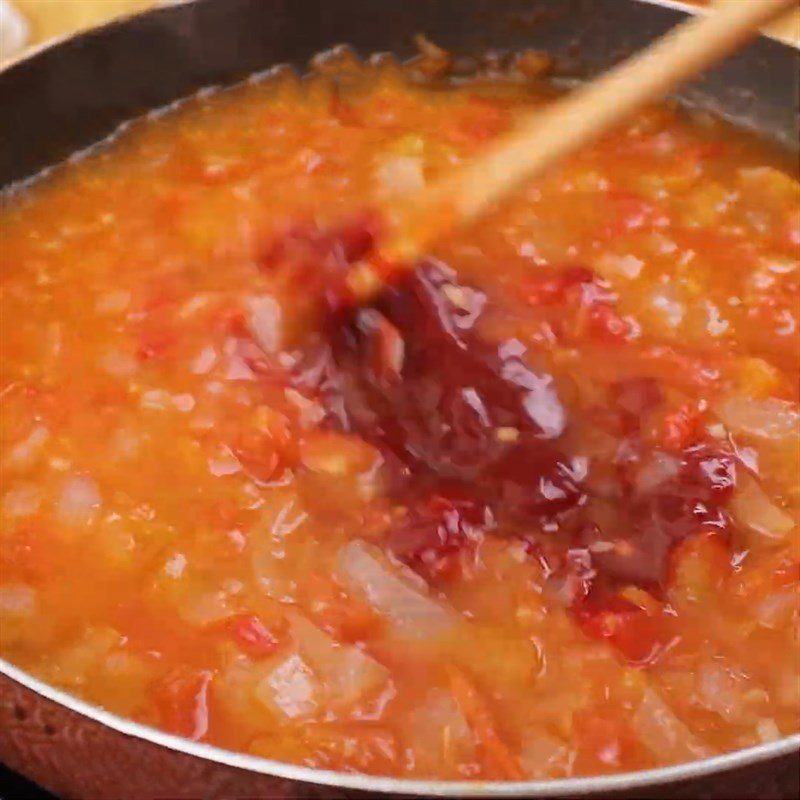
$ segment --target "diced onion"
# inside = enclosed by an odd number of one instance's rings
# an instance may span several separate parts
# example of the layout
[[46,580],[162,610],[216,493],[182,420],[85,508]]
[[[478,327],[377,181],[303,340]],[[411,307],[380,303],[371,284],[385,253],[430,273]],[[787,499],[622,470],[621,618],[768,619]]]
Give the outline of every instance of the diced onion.
[[639,706],[632,718],[633,725],[644,745],[662,760],[675,763],[707,757],[712,754],[711,749],[692,734],[688,728],[673,712],[654,689],[647,689]]
[[110,314],[119,313],[125,310],[129,306],[131,298],[130,292],[123,290],[114,290],[99,297],[96,303],[95,308],[98,313],[105,314]]
[[163,570],[166,575],[175,579],[180,579],[184,572],[187,563],[187,559],[185,555],[181,553],[174,553],[167,561],[164,565]]
[[0,53],[3,60],[13,58],[22,52],[28,43],[30,34],[29,27],[24,17],[9,0],[0,0]]
[[115,629],[105,626],[89,627],[80,640],[58,652],[49,662],[50,671],[45,673],[45,679],[60,686],[74,687],[85,686],[90,679],[90,675],[103,663],[111,652],[123,642],[123,638]]
[[781,738],[781,733],[773,718],[761,718],[756,725],[756,731],[759,738],[762,743],[767,743],[776,741]]
[[425,698],[422,704],[411,713],[411,734],[415,754],[416,768],[422,775],[432,777],[445,771],[456,777],[460,766],[473,760],[475,756],[475,739],[467,721],[449,691],[437,688],[431,690]]
[[674,328],[680,325],[686,313],[686,309],[684,305],[671,297],[665,292],[661,293],[657,293],[652,296],[651,303],[653,307],[662,312],[668,325]]
[[206,293],[199,293],[194,295],[183,304],[178,311],[178,316],[183,319],[187,319],[191,317],[199,311],[208,306],[212,299],[210,295]]
[[760,438],[772,440],[782,440],[790,437],[795,439],[800,438],[800,409],[797,404],[775,398],[756,400],[741,396],[731,396],[721,402],[717,408],[718,414],[728,428],[735,433],[741,433]]
[[712,302],[706,300],[705,305],[707,313],[706,331],[713,337],[717,338],[729,330],[729,322],[721,317],[720,309]]
[[206,374],[212,369],[216,362],[217,358],[217,354],[215,348],[211,345],[206,345],[195,357],[192,361],[190,367],[191,371],[195,374]]
[[340,644],[299,614],[293,614],[290,618],[290,627],[293,638],[304,661],[309,665],[320,682],[329,704],[347,706],[375,693],[386,685],[389,675],[385,667],[355,646]]
[[[282,602],[296,602],[298,590],[298,573],[302,574],[298,561],[302,563],[308,554],[308,548],[303,540],[303,527],[308,519],[308,515],[299,504],[296,495],[284,489],[274,489],[268,497],[265,513],[257,535],[250,536],[251,560],[253,571],[258,587],[269,597]],[[291,549],[291,555],[287,556],[287,549]]]
[[112,376],[122,378],[131,376],[138,370],[138,364],[135,358],[129,354],[118,350],[110,350],[103,355],[100,360],[100,367],[106,372]]
[[795,587],[791,586],[787,588],[769,595],[758,603],[755,608],[755,615],[761,625],[767,628],[778,629],[789,623],[794,614],[800,612],[800,598]]
[[151,389],[143,392],[140,398],[140,405],[143,409],[156,410],[164,410],[169,408],[172,404],[172,397],[168,391],[161,389]]
[[348,587],[360,591],[377,611],[391,621],[397,633],[414,638],[430,638],[456,626],[458,618],[455,612],[431,598],[399,577],[378,549],[363,542],[356,540],[345,545],[338,553],[338,564],[340,575]]
[[242,468],[240,462],[227,446],[224,446],[218,456],[208,459],[209,472],[215,477],[221,477],[239,473]]
[[545,732],[538,732],[524,741],[520,753],[520,764],[527,777],[534,779],[565,776],[570,772],[574,755],[563,741]]
[[299,420],[300,426],[304,429],[312,428],[320,422],[325,416],[325,411],[322,405],[314,400],[308,398],[292,388],[285,390],[285,394],[286,400],[296,407],[299,413]]
[[274,354],[280,349],[282,340],[281,323],[281,308],[278,302],[272,297],[268,295],[248,298],[246,302],[248,327],[255,340],[265,353]]
[[256,696],[266,707],[274,709],[291,719],[307,717],[313,714],[318,706],[316,687],[311,670],[298,654],[293,654],[288,657],[258,683],[255,690]]
[[800,183],[792,177],[781,171],[771,167],[762,166],[760,167],[742,168],[738,170],[740,181],[744,184],[747,191],[760,190],[772,194],[781,199],[795,201],[800,197]]
[[22,584],[9,584],[0,587],[0,617],[29,617],[35,612],[37,599],[35,589]]
[[383,193],[389,196],[399,196],[411,194],[423,188],[425,183],[422,162],[421,158],[410,156],[392,156],[385,159],[378,167],[376,171],[376,178]]
[[761,268],[773,273],[781,275],[786,275],[800,270],[800,260],[782,256],[772,255],[771,257],[763,256],[759,258],[759,264]]
[[600,257],[597,263],[597,269],[600,274],[612,278],[620,276],[632,280],[638,278],[644,266],[644,262],[632,254],[620,255],[608,253]]
[[364,473],[373,468],[380,459],[380,453],[372,446],[358,437],[326,431],[311,432],[303,441],[300,448],[300,457],[303,464],[310,471],[335,477]]
[[183,413],[187,413],[193,410],[196,404],[196,402],[192,394],[188,393],[181,393],[172,396],[172,404],[177,410]]
[[784,538],[795,526],[795,519],[772,503],[756,480],[746,474],[739,475],[737,489],[730,503],[730,508],[737,521],[754,532],[768,538],[778,540]]
[[223,590],[207,591],[187,597],[181,604],[179,610],[180,617],[191,625],[202,627],[228,619],[237,612],[230,601],[229,592]]
[[230,381],[236,381],[241,380],[250,381],[255,379],[255,374],[244,359],[238,355],[234,355],[229,358],[228,368],[224,378]]
[[712,659],[702,664],[697,672],[697,697],[702,706],[717,714],[730,723],[745,723],[751,714],[746,696],[752,687],[742,674],[724,662],[716,659]]
[[83,525],[92,522],[101,506],[102,500],[97,484],[92,478],[86,475],[76,475],[67,479],[63,486],[57,507],[57,513],[60,520],[64,523],[72,525]]
[[47,428],[41,425],[36,425],[25,439],[17,443],[10,451],[7,458],[8,463],[17,466],[29,466],[34,460],[40,452],[42,447],[49,437],[49,432]]
[[42,493],[40,488],[32,484],[21,484],[7,491],[3,499],[3,510],[5,514],[15,517],[26,517],[37,512],[40,506],[42,497]]

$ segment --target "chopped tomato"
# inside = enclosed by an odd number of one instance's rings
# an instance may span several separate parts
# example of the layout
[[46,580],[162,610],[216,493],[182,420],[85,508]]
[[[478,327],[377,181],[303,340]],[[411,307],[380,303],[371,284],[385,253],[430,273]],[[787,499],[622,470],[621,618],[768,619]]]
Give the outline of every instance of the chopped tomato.
[[340,641],[352,642],[369,640],[378,634],[383,626],[383,620],[368,604],[356,598],[344,595],[337,587],[331,579],[315,575],[309,575],[304,585],[305,592],[312,601],[308,607],[316,623]]
[[278,647],[280,642],[277,636],[269,630],[258,616],[246,614],[234,617],[228,623],[234,639],[243,650],[253,657],[259,658],[272,654]]
[[388,533],[388,546],[395,555],[429,580],[451,577],[457,578],[461,575],[465,556],[474,560],[474,551],[489,512],[484,504],[468,496],[460,497],[456,492],[452,496],[436,494],[410,504],[404,517],[391,527]]
[[674,628],[669,617],[660,610],[646,609],[618,595],[598,600],[591,595],[578,605],[576,612],[581,629],[591,638],[608,641],[631,663],[637,666],[650,666],[658,660],[675,635]]
[[224,306],[217,311],[213,317],[212,324],[223,332],[227,334],[239,337],[249,336],[244,311],[238,306]]
[[589,314],[590,326],[591,331],[601,340],[613,343],[624,343],[636,337],[636,327],[632,321],[621,316],[608,304],[597,304],[592,307]]

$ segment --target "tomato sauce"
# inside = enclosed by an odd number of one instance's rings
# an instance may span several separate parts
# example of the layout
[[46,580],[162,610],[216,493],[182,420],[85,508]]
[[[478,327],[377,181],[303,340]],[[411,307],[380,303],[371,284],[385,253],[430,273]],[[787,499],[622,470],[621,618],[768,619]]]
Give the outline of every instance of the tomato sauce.
[[199,97],[129,127],[112,141],[3,197],[0,260],[0,471],[0,642],[3,656],[46,681],[139,722],[233,749],[317,767],[395,776],[511,780],[618,772],[683,762],[796,733],[800,708],[800,510],[797,298],[800,279],[800,183],[784,156],[713,118],[664,106],[649,108],[452,236],[362,308],[342,303],[337,287],[348,267],[370,256],[385,212],[510,129],[519,114],[552,101],[553,89],[515,74],[489,80],[421,82],[396,66],[344,63],[300,81],[285,74]]

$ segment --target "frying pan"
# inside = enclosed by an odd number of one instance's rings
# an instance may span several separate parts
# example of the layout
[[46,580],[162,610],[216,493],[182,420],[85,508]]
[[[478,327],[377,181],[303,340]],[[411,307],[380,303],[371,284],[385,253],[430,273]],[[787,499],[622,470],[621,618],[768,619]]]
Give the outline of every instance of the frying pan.
[[[535,48],[547,50],[556,60],[556,77],[573,80],[593,75],[665,32],[685,15],[679,3],[632,0],[197,0],[124,19],[51,45],[0,71],[0,188],[28,178],[103,139],[125,121],[209,86],[229,84],[283,62],[303,67],[314,54],[345,41],[363,55],[387,50],[403,57],[413,55],[412,35],[421,32],[468,63],[477,54]],[[87,800],[148,800],[152,798],[333,798],[387,794],[406,796],[555,797],[578,796],[773,798],[796,796],[800,763],[800,735],[702,761],[629,774],[548,781],[506,782],[454,782],[393,779],[309,769],[192,742],[120,718],[41,682],[0,659],[0,760],[64,798]],[[762,38],[681,93],[682,101],[711,109],[779,143],[797,150],[799,53],[787,45]]]

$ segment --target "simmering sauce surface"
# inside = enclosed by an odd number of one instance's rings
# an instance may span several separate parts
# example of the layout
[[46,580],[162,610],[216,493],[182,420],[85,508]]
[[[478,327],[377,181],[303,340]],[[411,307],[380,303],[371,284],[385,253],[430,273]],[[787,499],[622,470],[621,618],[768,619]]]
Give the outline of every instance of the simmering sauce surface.
[[[413,276],[332,332],[324,309],[325,271],[358,258],[381,210],[484,148],[524,110],[549,102],[550,92],[512,79],[424,87],[390,64],[297,81],[284,76],[197,98],[164,115],[136,123],[108,145],[5,197],[0,215],[0,442],[0,639],[3,656],[46,681],[137,721],[233,749],[319,767],[397,776],[491,779],[543,778],[616,772],[681,762],[776,739],[797,731],[800,709],[798,308],[800,185],[778,156],[715,120],[660,107],[647,110],[437,248]],[[520,390],[511,396],[497,389],[498,374]]]

